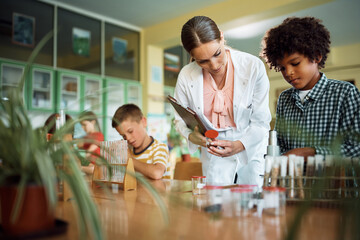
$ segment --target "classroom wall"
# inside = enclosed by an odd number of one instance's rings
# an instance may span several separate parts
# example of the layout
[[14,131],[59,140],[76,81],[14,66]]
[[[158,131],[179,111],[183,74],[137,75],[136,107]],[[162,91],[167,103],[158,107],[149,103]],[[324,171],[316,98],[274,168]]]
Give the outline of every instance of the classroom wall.
[[[360,58],[358,57],[360,53],[360,43],[356,44],[343,46],[332,47],[324,68],[320,70],[325,73],[328,78],[336,79],[341,80],[354,80],[356,85],[359,90],[360,88]],[[285,81],[280,73],[273,70],[269,71],[268,69],[268,74],[270,82],[270,90],[269,94],[270,98],[269,105],[273,118],[275,118],[277,98],[281,91],[291,87],[292,86]]]
[[150,86],[151,80],[151,72],[148,68],[153,64],[158,64],[163,59],[163,55],[156,54],[152,55],[152,50],[148,49],[158,48],[163,50],[181,44],[180,39],[181,26],[190,18],[197,15],[205,15],[211,17],[219,26],[222,31],[236,27],[245,24],[277,16],[326,3],[332,0],[276,0],[270,1],[266,0],[248,1],[229,0],[218,3],[170,20],[147,28],[143,29],[141,35],[142,40],[141,43],[141,69],[140,80],[143,85],[143,110],[145,114],[164,111],[163,106],[161,110],[160,107],[163,105],[158,102],[163,95],[162,91],[156,87],[154,93]]

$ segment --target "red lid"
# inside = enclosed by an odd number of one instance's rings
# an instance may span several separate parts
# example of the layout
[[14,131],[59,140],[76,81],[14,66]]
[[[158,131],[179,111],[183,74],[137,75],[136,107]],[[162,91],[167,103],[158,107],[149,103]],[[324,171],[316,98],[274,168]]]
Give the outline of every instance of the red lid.
[[208,138],[215,138],[219,135],[217,131],[215,130],[208,130],[205,132],[205,136]]
[[257,186],[258,185],[244,184],[238,184],[238,187],[243,188],[256,188]]
[[206,178],[206,176],[192,176],[192,178]]
[[285,192],[286,190],[286,188],[280,187],[263,187],[264,192],[265,191],[276,192]]
[[221,186],[212,185],[208,185],[204,187],[206,188],[204,189],[210,190],[219,189],[223,189],[223,187]]
[[235,187],[237,188],[232,188],[231,191],[232,192],[246,193],[251,192],[254,190],[250,188],[245,188]]

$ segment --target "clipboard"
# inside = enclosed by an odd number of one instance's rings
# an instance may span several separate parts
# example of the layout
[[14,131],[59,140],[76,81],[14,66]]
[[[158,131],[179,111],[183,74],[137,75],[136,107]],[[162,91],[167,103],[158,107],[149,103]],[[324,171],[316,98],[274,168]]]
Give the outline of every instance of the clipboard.
[[176,111],[184,121],[189,128],[193,130],[197,125],[200,133],[204,135],[207,130],[206,128],[199,117],[198,116],[195,111],[188,107],[186,108],[177,102],[177,100],[169,95],[168,94],[167,98]]

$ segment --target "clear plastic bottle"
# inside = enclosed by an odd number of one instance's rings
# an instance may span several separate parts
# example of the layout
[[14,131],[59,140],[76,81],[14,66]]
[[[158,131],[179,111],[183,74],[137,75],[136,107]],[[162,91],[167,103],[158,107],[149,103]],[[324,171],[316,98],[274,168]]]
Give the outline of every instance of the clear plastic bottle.
[[264,203],[264,212],[276,216],[285,214],[286,198],[286,190],[285,188],[277,187],[264,187],[263,189]]
[[206,184],[206,176],[192,176],[192,191],[193,195],[196,195],[205,194],[206,192],[205,188]]
[[232,188],[231,190],[233,210],[235,216],[246,216],[248,215],[251,208],[251,200],[253,193],[253,189],[249,188],[244,188],[238,187],[236,188]]

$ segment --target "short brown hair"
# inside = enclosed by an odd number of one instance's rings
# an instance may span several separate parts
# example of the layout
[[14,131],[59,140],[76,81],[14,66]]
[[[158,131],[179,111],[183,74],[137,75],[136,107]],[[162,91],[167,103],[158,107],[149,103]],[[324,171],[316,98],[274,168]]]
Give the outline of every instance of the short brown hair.
[[112,127],[115,128],[120,125],[123,121],[128,120],[129,118],[133,121],[140,122],[143,117],[143,114],[138,106],[134,104],[127,104],[123,105],[117,109],[112,119]]

